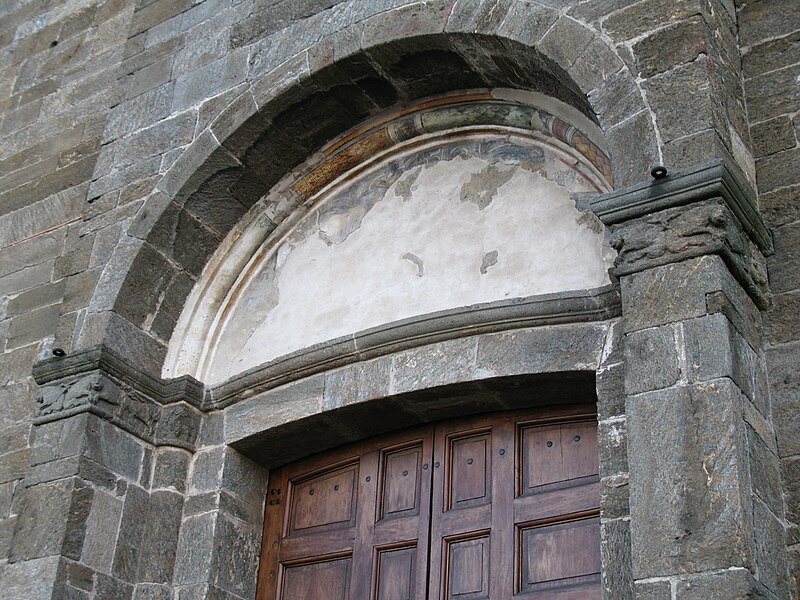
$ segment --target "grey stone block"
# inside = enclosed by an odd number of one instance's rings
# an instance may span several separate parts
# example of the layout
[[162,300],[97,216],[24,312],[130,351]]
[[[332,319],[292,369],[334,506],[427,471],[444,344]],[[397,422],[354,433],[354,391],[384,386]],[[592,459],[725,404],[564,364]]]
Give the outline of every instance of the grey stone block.
[[641,77],[648,78],[681,64],[692,62],[701,54],[709,54],[707,36],[711,33],[708,26],[701,16],[696,16],[666,28],[661,29],[634,43],[633,50]]
[[256,577],[260,550],[261,534],[260,529],[250,527],[236,520],[230,519],[220,515],[217,520],[215,532],[215,549],[211,567],[211,573],[210,582],[223,590],[236,594],[244,598],[253,597],[255,593]]
[[631,574],[631,549],[630,522],[622,519],[617,519],[601,523],[602,599],[607,600],[633,600],[633,580]]
[[264,468],[232,449],[224,448],[224,462],[221,485],[221,489],[234,495],[244,502],[258,508],[257,512],[261,511],[266,493],[267,481],[267,473]]
[[800,319],[796,318],[800,311],[800,291],[793,291],[774,295],[772,299],[772,304],[767,312],[764,324],[765,340],[775,345],[789,343],[800,339]]
[[228,444],[285,423],[318,413],[322,410],[324,389],[324,375],[318,375],[239,401],[224,411],[225,427],[225,440]]
[[140,487],[129,484],[126,490],[122,514],[112,568],[112,575],[126,581],[133,581],[137,571],[140,555],[143,549],[142,544],[147,523],[147,519],[142,516],[147,515],[149,499],[148,493]]
[[757,180],[759,191],[768,192],[778,188],[796,183],[795,173],[800,169],[800,149],[796,148],[792,148],[758,160],[756,164],[757,168]]
[[759,359],[753,350],[733,328],[724,314],[714,314],[683,322],[684,341],[689,381],[696,382],[706,381],[722,377],[730,377],[753,402],[761,409],[764,414],[769,414],[766,393],[757,393],[755,382],[755,372],[759,367]]
[[484,33],[490,34],[495,32],[504,21],[510,9],[515,3],[511,0],[502,0],[494,2],[483,0],[457,0],[454,4],[444,31],[450,31]]
[[800,220],[800,185],[793,185],[769,192],[760,194],[759,203],[765,222],[772,227],[778,227],[795,221]]
[[[587,324],[547,327],[481,336],[478,341],[477,367],[486,376],[492,375],[501,376],[528,373],[540,373],[583,370],[596,370],[600,360],[607,331],[607,327]],[[570,354],[563,353],[563,348],[571,348]]]
[[550,28],[537,44],[537,48],[562,68],[567,69],[573,65],[592,41],[599,38],[595,32],[572,18],[562,15]]
[[388,356],[369,361],[361,362],[325,373],[324,408],[329,410],[356,403],[380,398],[388,395],[391,382],[392,360]]
[[615,185],[620,186],[630,185],[645,180],[648,176],[653,164],[657,164],[659,157],[658,147],[652,122],[649,111],[641,111],[627,120],[608,130],[607,135],[609,155],[620,158],[613,163],[613,174]]
[[165,406],[161,411],[155,433],[156,444],[176,446],[193,451],[200,427],[201,414],[194,408],[185,403],[181,402]]
[[98,491],[94,497],[90,513],[86,522],[86,534],[80,560],[88,566],[98,571],[106,573],[111,571],[115,545],[111,543],[109,537],[115,534],[119,529],[123,505],[123,499],[117,497],[116,495]]
[[746,6],[740,17],[742,21],[741,40],[742,45],[748,46],[768,38],[773,38],[796,31],[800,28],[800,19],[791,4],[787,4],[778,0],[766,0]]
[[607,127],[612,127],[628,119],[643,109],[641,92],[630,72],[626,69],[621,69],[611,77],[604,81],[593,91],[589,95],[589,99],[601,122]]
[[709,80],[709,66],[707,58],[702,57],[691,63],[678,67],[664,74],[651,78],[644,85],[649,103],[655,114],[660,133],[665,142],[696,132],[714,127],[720,111],[717,101],[713,94]]
[[760,583],[770,590],[779,598],[788,597],[789,584],[787,580],[788,570],[786,549],[786,541],[784,527],[780,520],[771,512],[767,506],[758,499],[753,498],[753,513],[755,536],[755,560],[757,577]]
[[785,67],[796,64],[800,61],[800,32],[795,32],[786,36],[750,47],[742,55],[742,69],[745,78],[750,78]]
[[11,547],[10,558],[13,562],[25,561],[50,555],[59,555],[61,551],[67,527],[67,516],[71,504],[74,480],[63,480],[31,487],[26,490],[20,509],[17,525]]
[[187,145],[193,140],[197,116],[195,111],[185,111],[177,115],[163,120],[144,129],[137,131],[117,142],[115,154],[115,167],[133,164],[151,156],[162,154],[171,149]]
[[194,70],[178,78],[175,85],[172,107],[173,112],[181,110],[200,103],[207,97],[215,95],[239,84],[244,81],[248,71],[248,50],[242,49]]
[[[624,8],[613,13],[603,22],[603,26],[607,33],[615,40],[625,40],[632,39],[661,26],[673,23],[694,16],[699,10],[699,3],[694,0],[678,0],[665,4],[656,0],[647,0],[633,5],[626,2],[621,3]],[[615,9],[613,2],[611,7],[606,8],[607,5],[601,5],[601,10]]]
[[130,434],[120,429],[116,426],[92,415],[88,419],[86,428],[85,457],[89,458],[106,467],[112,472],[131,481],[138,481],[141,474],[143,454],[143,446]]
[[195,453],[192,459],[191,476],[189,488],[190,493],[195,494],[203,492],[208,492],[218,490],[221,484],[221,478],[224,464],[225,450],[224,446],[219,446],[202,450]]
[[10,481],[22,479],[25,475],[30,464],[31,450],[26,448],[5,455],[0,463],[0,483],[4,483]]
[[167,488],[172,488],[179,492],[185,491],[188,468],[188,464],[190,455],[185,451],[168,448],[160,448],[156,452],[155,466],[153,472],[152,486],[154,489]]
[[721,379],[692,387],[679,387],[635,396],[628,400],[628,444],[637,451],[629,454],[630,480],[630,498],[634,576],[638,579],[704,570],[753,566],[750,490],[747,466],[748,460],[741,416],[741,394],[731,380]]
[[38,600],[51,600],[54,584],[57,576],[59,565],[59,557],[55,556],[6,564],[0,568],[0,577],[2,577],[4,593],[11,599]]
[[533,5],[514,3],[497,31],[500,36],[516,40],[532,46],[542,38],[559,17],[558,11],[538,4]]
[[745,90],[748,101],[749,115],[751,122],[758,122],[774,118],[784,114],[792,114],[800,108],[800,97],[796,93],[796,86],[794,69],[787,68],[754,77],[745,81]]
[[[391,387],[392,392],[400,393],[473,379],[476,368],[477,340],[473,337],[444,342],[399,353],[393,357]],[[491,352],[487,347],[487,354]]]
[[596,385],[598,416],[600,420],[607,419],[612,417],[624,415],[625,411],[625,388],[624,384],[625,372],[624,364],[620,362],[598,370],[596,377]]
[[636,331],[627,334],[624,341],[625,349],[625,390],[628,395],[670,387],[678,381],[681,375],[675,327],[669,325]]
[[615,519],[629,516],[629,479],[627,474],[617,475],[602,478],[600,482],[600,497],[601,515],[603,519]]
[[178,586],[208,582],[211,572],[212,556],[214,552],[215,538],[218,516],[214,513],[205,513],[185,519],[181,527],[177,556],[176,558],[174,584]]
[[610,80],[623,69],[624,64],[617,54],[603,39],[593,39],[571,67],[568,72],[582,90],[595,90],[601,88],[604,82]]
[[52,336],[55,332],[61,309],[59,305],[51,305],[16,316],[12,319],[6,343],[6,348],[12,349],[38,342],[47,336]]
[[183,501],[181,494],[169,491],[156,491],[150,494],[145,527],[142,539],[138,565],[136,581],[158,583],[171,583],[172,579],[182,515]]
[[753,153],[755,158],[760,158],[792,148],[796,145],[797,141],[795,134],[795,127],[790,116],[784,115],[774,119],[755,124],[751,128],[751,136],[753,144]]
[[638,600],[673,600],[670,580],[662,581],[636,581],[634,584],[634,597]]
[[598,422],[598,439],[600,463],[600,477],[607,477],[627,473],[628,469],[627,442],[627,423],[625,418]]
[[779,461],[777,456],[771,452],[767,445],[749,425],[746,430],[750,464],[751,483],[753,491],[774,514],[782,518],[784,510],[784,502]]
[[775,247],[775,253],[768,258],[768,267],[770,279],[770,288],[775,294],[800,288],[800,230],[800,224],[794,223],[785,225],[774,230],[773,235]]

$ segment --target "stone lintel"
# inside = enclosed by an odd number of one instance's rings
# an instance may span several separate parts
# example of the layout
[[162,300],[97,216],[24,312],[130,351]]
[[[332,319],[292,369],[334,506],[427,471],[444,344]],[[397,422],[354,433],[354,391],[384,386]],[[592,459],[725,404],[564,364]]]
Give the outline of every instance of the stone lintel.
[[601,195],[591,202],[591,208],[604,224],[611,226],[652,214],[665,209],[687,205],[713,198],[721,198],[736,217],[742,229],[758,247],[764,255],[771,255],[773,251],[772,238],[759,213],[755,193],[738,169],[722,159],[717,159],[670,175],[662,179],[642,182],[626,188]]
[[413,317],[379,326],[315,345],[268,362],[209,389],[207,395],[208,408],[220,409],[255,395],[313,375],[348,365],[431,344],[477,335],[528,328],[563,324],[597,322],[617,317],[620,313],[619,292],[613,285],[592,290],[564,292],[490,302]]

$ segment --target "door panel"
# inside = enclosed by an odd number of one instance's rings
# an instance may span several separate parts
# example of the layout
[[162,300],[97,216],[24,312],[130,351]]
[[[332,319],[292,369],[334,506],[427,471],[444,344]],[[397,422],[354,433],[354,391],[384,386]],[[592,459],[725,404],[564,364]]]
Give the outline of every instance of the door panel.
[[542,600],[595,600],[600,597],[599,488],[596,418],[592,407],[577,406],[556,411],[517,412],[445,422],[367,441],[283,467],[271,473],[265,520],[264,549],[259,574],[259,600],[335,599],[372,600],[509,600],[514,597]]

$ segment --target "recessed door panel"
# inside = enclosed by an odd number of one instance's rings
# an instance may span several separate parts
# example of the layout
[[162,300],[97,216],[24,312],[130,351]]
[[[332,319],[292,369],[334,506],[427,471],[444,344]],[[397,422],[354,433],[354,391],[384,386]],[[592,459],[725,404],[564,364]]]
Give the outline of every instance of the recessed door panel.
[[349,593],[350,573],[352,565],[350,557],[291,566],[284,567],[281,600],[349,600]]
[[446,565],[444,586],[446,591],[445,597],[449,600],[483,600],[489,598],[490,552],[490,540],[489,535],[482,535],[472,538],[446,541]]
[[382,550],[378,551],[376,570],[376,594],[372,597],[376,600],[415,600],[416,546],[412,547]]
[[450,445],[448,472],[450,484],[449,502],[447,507],[454,509],[491,502],[491,460],[489,453],[491,442],[491,435],[487,433],[462,436],[449,439]]
[[589,481],[597,477],[599,466],[597,446],[597,430],[595,422],[574,422],[539,426],[535,425],[522,427],[520,436],[522,464],[521,475],[520,495],[530,495],[582,481]]
[[418,499],[420,476],[422,469],[422,449],[420,445],[409,448],[390,452],[383,454],[381,518],[390,518],[419,513],[419,504]]
[[525,527],[520,530],[518,551],[521,557],[520,563],[522,567],[520,592],[548,592],[553,593],[560,590],[568,593],[572,588],[581,587],[599,582],[600,572],[599,531],[599,517],[594,517],[551,524]]
[[354,522],[356,501],[355,495],[358,464],[352,464],[293,484],[291,492],[292,504],[289,532],[307,531],[313,529],[344,527],[352,526]]

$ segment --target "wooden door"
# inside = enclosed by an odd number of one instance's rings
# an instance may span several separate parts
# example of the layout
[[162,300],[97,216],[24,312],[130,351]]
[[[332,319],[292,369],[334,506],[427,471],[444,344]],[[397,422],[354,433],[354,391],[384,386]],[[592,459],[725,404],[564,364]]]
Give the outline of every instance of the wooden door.
[[580,406],[554,411],[520,412],[444,422],[369,441],[295,463],[272,473],[268,492],[258,600],[467,600],[525,598],[548,600],[595,600],[600,598],[599,497],[596,419],[591,407]]

